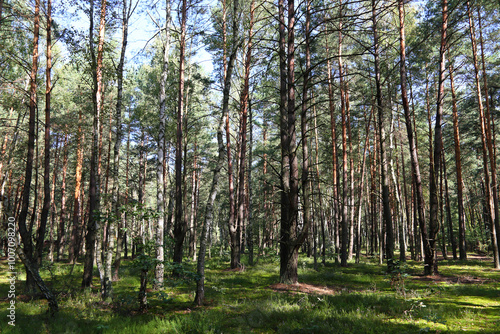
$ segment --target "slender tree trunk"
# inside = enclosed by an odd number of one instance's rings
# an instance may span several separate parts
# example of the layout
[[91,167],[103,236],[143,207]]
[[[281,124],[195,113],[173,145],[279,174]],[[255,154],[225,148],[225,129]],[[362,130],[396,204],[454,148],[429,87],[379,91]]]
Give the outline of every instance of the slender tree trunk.
[[57,243],[57,255],[56,260],[59,261],[61,256],[63,256],[65,243],[66,243],[66,232],[65,228],[66,212],[66,183],[68,160],[68,134],[66,132],[64,142],[63,159],[63,163],[61,193],[61,205],[59,223],[58,235],[56,245]]
[[198,179],[197,150],[197,144],[196,139],[194,143],[193,162],[193,168],[191,182],[191,208],[189,230],[189,257],[196,261],[196,233],[197,225],[196,227],[197,213],[197,201],[198,183]]
[[[329,107],[330,120],[332,143],[332,181],[333,185],[332,190],[333,205],[335,225],[337,224],[337,219],[339,211],[338,186],[338,168],[337,155],[336,132],[336,125],[335,106],[333,90],[333,86],[332,69],[329,52],[329,48],[327,35],[325,32],[325,45],[327,61],[327,68]],[[339,257],[340,251],[337,246],[339,245],[335,241],[335,253],[337,253],[336,262],[340,261]],[[336,238],[337,240],[338,229],[335,229]],[[326,32],[326,25],[325,30]]]
[[175,218],[174,229],[175,243],[173,261],[180,264],[182,262],[183,252],[183,245],[186,232],[186,227],[183,218],[183,209],[182,178],[182,150],[183,136],[184,110],[184,90],[185,60],[185,56],[187,20],[187,0],[182,0],[181,17],[180,51],[179,60],[179,80],[178,95],[177,118],[176,150],[175,167]]
[[[248,110],[249,118],[249,138],[248,171],[247,175],[248,181],[247,207],[248,227],[248,241],[249,265],[254,265],[254,235],[257,234],[257,241],[258,239],[258,228],[257,224],[253,221],[253,196],[252,192],[253,188],[252,176],[253,142],[253,113],[251,105],[251,101],[249,97],[249,112]],[[252,18],[253,18],[254,7],[251,6]],[[254,0],[252,0],[252,4],[254,5]]]
[[313,97],[314,125],[315,145],[315,161],[316,173],[318,196],[318,201],[319,201],[318,205],[320,213],[321,227],[321,239],[322,237],[321,250],[322,264],[325,265],[326,263],[326,246],[325,223],[325,214],[323,206],[323,202],[321,186],[321,179],[319,165],[320,165],[319,158],[319,146],[318,131],[317,116],[317,112],[314,99],[314,95],[312,93]]
[[339,32],[338,55],[339,79],[341,106],[342,130],[342,155],[343,159],[342,170],[342,202],[341,225],[342,234],[341,243],[341,266],[345,267],[347,266],[348,252],[349,223],[348,222],[348,193],[347,184],[348,180],[347,173],[347,122],[349,122],[346,115],[346,100],[345,98],[346,92],[343,75],[342,48],[343,35],[342,30],[342,23],[343,7],[342,0],[339,0]]
[[[33,294],[35,289],[33,277],[33,273],[38,273],[38,268],[33,256],[33,245],[31,231],[27,229],[26,222],[29,208],[34,154],[35,138],[36,107],[37,101],[36,91],[37,87],[36,82],[36,76],[38,69],[38,60],[39,22],[40,0],[35,0],[34,27],[33,48],[32,59],[32,65],[30,81],[30,92],[29,115],[28,135],[27,156],[23,190],[22,195],[21,209],[18,220],[18,228],[21,238],[26,259],[25,266],[27,271],[26,284],[26,290],[28,294]],[[33,270],[29,270],[28,266],[31,262]]]
[[487,124],[488,144],[488,150],[490,158],[490,165],[492,177],[492,183],[494,210],[495,214],[494,223],[494,228],[492,229],[492,233],[496,232],[497,246],[497,257],[499,264],[496,268],[500,268],[500,246],[498,246],[500,238],[500,206],[498,192],[496,157],[496,149],[495,126],[494,118],[490,110],[490,104],[488,86],[483,43],[482,26],[480,7],[477,6],[479,29],[480,44],[483,81],[484,86],[485,102],[486,107],[485,112]]
[[197,273],[199,278],[197,281],[197,285],[195,299],[194,301],[196,305],[201,306],[205,297],[205,290],[204,286],[205,278],[205,263],[207,244],[213,221],[213,212],[215,199],[218,191],[218,184],[220,172],[222,168],[224,160],[224,144],[223,140],[224,122],[224,112],[223,112],[220,119],[217,133],[218,153],[217,161],[213,173],[212,183],[209,194],[205,207],[205,212],[202,233],[200,237],[200,245],[197,263]]
[[[427,237],[427,230],[425,222],[424,203],[422,184],[421,175],[418,160],[418,156],[416,144],[416,139],[414,135],[413,123],[411,117],[407,94],[406,85],[407,78],[406,67],[405,39],[404,18],[404,4],[403,0],[398,0],[399,15],[400,23],[400,77],[401,93],[408,139],[409,144],[414,185],[414,194],[416,198],[416,206],[415,215],[418,216],[418,220],[422,239],[425,241],[424,246],[424,254],[426,267],[426,272],[432,268],[426,264],[432,263],[433,256]],[[418,240],[416,232],[415,234],[415,240]]]
[[119,63],[117,69],[117,92],[116,115],[116,137],[113,152],[114,156],[113,169],[113,205],[114,213],[118,227],[118,236],[116,246],[116,255],[113,267],[113,281],[117,281],[119,278],[119,269],[121,261],[121,255],[123,242],[124,228],[120,210],[120,203],[119,199],[120,195],[119,170],[121,141],[123,136],[122,123],[123,86],[123,76],[125,61],[125,56],[128,40],[128,22],[135,8],[133,1],[123,0],[122,11],[122,42]]
[[248,39],[246,53],[244,63],[244,81],[240,99],[241,111],[241,120],[240,135],[241,141],[240,145],[239,164],[239,179],[238,184],[239,188],[238,211],[238,221],[237,226],[244,226],[245,219],[246,203],[245,181],[246,177],[246,161],[247,139],[247,128],[249,104],[250,70],[252,55],[252,45],[254,16],[254,1],[252,0],[250,11],[250,20],[248,34]]
[[58,168],[62,149],[59,144],[60,140],[60,136],[56,134],[55,153],[54,151],[55,158],[52,176],[52,185],[50,191],[50,213],[49,238],[49,249],[48,258],[51,263],[55,262],[54,261],[54,248],[57,244],[56,245],[57,240],[54,240],[54,233],[56,230],[56,219],[57,209],[55,199],[55,190],[57,181],[57,177],[58,173],[56,173]]
[[35,258],[40,267],[42,264],[42,260],[44,241],[48,217],[50,209],[51,196],[50,187],[50,142],[51,138],[50,134],[51,120],[51,91],[52,87],[51,82],[52,54],[51,28],[52,22],[52,4],[51,0],[47,0],[46,25],[46,57],[47,61],[46,76],[45,109],[44,153],[44,189],[44,198],[37,238],[36,253]]
[[362,159],[362,164],[360,169],[360,173],[361,177],[359,189],[360,189],[358,205],[357,207],[358,213],[357,231],[358,239],[356,251],[356,263],[359,263],[360,256],[361,250],[361,230],[362,212],[362,208],[364,195],[363,190],[364,190],[365,174],[367,152],[369,145],[369,141],[370,135],[369,137],[370,126],[374,109],[373,106],[370,111],[368,122],[366,128],[366,135],[365,142],[363,150]]
[[446,211],[448,226],[448,231],[449,239],[452,249],[453,260],[457,260],[457,250],[456,239],[454,235],[453,228],[453,222],[451,212],[451,206],[449,192],[447,172],[445,155],[443,150],[443,169],[444,173],[445,193],[445,203]]
[[[491,238],[493,247],[494,265],[496,269],[500,268],[500,261],[498,241],[497,236],[498,218],[498,198],[496,188],[496,166],[491,139],[491,132],[489,119],[489,115],[485,115],[482,98],[479,73],[479,69],[477,57],[477,47],[476,43],[474,23],[469,2],[467,0],[467,9],[469,20],[469,30],[472,46],[473,59],[475,75],[476,91],[476,96],[478,101],[479,117],[481,132],[483,156],[483,167],[485,178],[486,206],[488,213],[488,217],[491,233]],[[490,166],[488,166],[488,153],[489,157]],[[491,180],[490,175],[489,168],[491,168]]]
[[76,262],[80,249],[81,240],[80,242],[81,228],[81,206],[80,197],[82,189],[83,152],[84,134],[82,130],[82,110],[80,108],[79,113],[77,141],[76,163],[75,180],[75,186],[73,200],[73,220],[71,238],[69,249],[69,262],[74,264]]
[[[90,47],[93,60],[94,74],[94,112],[93,133],[90,182],[89,187],[89,219],[87,227],[86,244],[86,250],[84,266],[84,271],[82,283],[82,288],[90,288],[92,281],[93,265],[95,253],[95,249],[96,235],[98,231],[98,223],[100,215],[100,181],[99,160],[100,122],[102,103],[102,65],[103,60],[106,7],[106,0],[101,0],[101,7],[97,59],[95,59],[95,54],[93,50],[93,18],[93,3],[91,3],[90,23]],[[111,289],[111,282],[104,282],[103,286],[107,289]],[[102,291],[103,298],[111,291]]]
[[[239,38],[238,33],[238,28],[239,26],[237,20],[239,0],[234,0],[233,5],[233,25],[233,38],[234,40],[229,59],[229,63],[227,63],[227,52],[224,48],[224,56],[223,54],[225,69],[224,75],[223,108],[225,119],[226,143],[228,170],[229,200],[229,213],[228,226],[230,238],[231,254],[231,263],[230,265],[232,269],[237,268],[240,264],[240,231],[236,215],[236,207],[234,186],[233,165],[231,153],[230,130],[230,117],[228,108],[231,80],[238,49],[238,45],[236,41]],[[223,32],[225,42],[227,38],[227,31]],[[226,87],[228,88],[226,92]]]
[[155,269],[155,278],[153,288],[156,290],[163,288],[164,280],[164,217],[165,219],[164,211],[165,207],[164,198],[164,186],[165,163],[164,159],[165,155],[165,138],[166,116],[166,84],[168,72],[168,68],[170,44],[170,0],[167,0],[166,7],[166,14],[165,35],[163,43],[163,55],[162,70],[160,82],[160,93],[159,100],[160,104],[159,117],[158,156],[157,169],[157,209],[158,215],[156,233],[156,258],[158,262]]
[[459,229],[459,242],[458,246],[459,250],[459,256],[460,260],[466,260],[467,256],[465,240],[465,214],[463,196],[463,184],[462,171],[461,156],[460,141],[458,117],[457,99],[456,99],[453,75],[454,72],[452,63],[450,61],[449,68],[450,87],[452,96],[453,127],[455,150],[455,155],[457,182],[458,227]]
[[386,232],[386,251],[385,255],[387,260],[388,272],[391,272],[393,267],[394,249],[394,241],[391,209],[390,205],[389,190],[388,165],[385,147],[385,143],[384,114],[382,96],[380,77],[379,52],[376,5],[376,1],[372,0],[372,15],[374,43],[375,71],[376,95],[378,118],[378,126],[380,142],[380,147],[382,192],[383,214],[384,224]]
[[438,174],[441,167],[441,160],[440,156],[442,151],[442,132],[441,125],[443,114],[444,90],[444,82],[446,74],[446,59],[445,57],[447,41],[447,31],[448,15],[447,0],[442,0],[442,23],[441,36],[440,59],[438,89],[437,104],[434,133],[434,152],[433,161],[430,166],[430,218],[429,224],[428,239],[423,241],[429,244],[431,251],[431,256],[425,264],[425,274],[438,274],[437,260],[435,256],[436,250],[436,239],[439,228],[438,217],[439,202],[438,191]]
[[[303,194],[302,198],[303,204],[303,226],[310,226],[313,218],[311,214],[311,194],[312,190],[309,178],[309,159],[310,161],[309,152],[308,116],[308,107],[309,99],[308,92],[310,84],[310,70],[311,66],[310,43],[310,20],[311,0],[306,0],[306,7],[305,30],[305,71],[303,75],[302,103],[301,118],[302,154],[303,152],[302,163],[302,190]],[[313,234],[314,242],[315,262],[316,264],[316,253],[315,234]]]

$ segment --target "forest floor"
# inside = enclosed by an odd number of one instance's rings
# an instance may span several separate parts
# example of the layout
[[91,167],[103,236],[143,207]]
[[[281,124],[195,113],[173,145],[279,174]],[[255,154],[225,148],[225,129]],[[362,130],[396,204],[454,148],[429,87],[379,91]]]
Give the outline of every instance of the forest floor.
[[[215,257],[207,261],[206,282],[206,304],[200,308],[193,305],[195,287],[194,262],[185,263],[185,274],[182,280],[167,277],[164,292],[148,292],[148,312],[138,312],[139,269],[129,260],[123,260],[120,272],[121,279],[114,283],[113,299],[103,303],[98,292],[99,282],[96,276],[92,291],[79,290],[83,267],[78,263],[70,275],[71,265],[59,262],[42,268],[42,275],[58,296],[60,312],[52,318],[47,313],[47,302],[40,296],[30,297],[23,294],[23,275],[19,275],[16,285],[16,327],[8,326],[7,309],[9,305],[6,258],[0,261],[0,332],[5,333],[205,333],[459,333],[500,333],[500,271],[493,270],[491,258],[477,258],[464,262],[441,259],[439,264],[440,276],[422,277],[422,264],[410,260],[393,275],[386,275],[384,266],[380,266],[375,259],[362,258],[361,263],[342,268],[327,258],[326,265],[318,264],[318,271],[314,270],[312,258],[299,257],[299,284],[290,286],[278,284],[279,259],[276,255],[258,258],[256,264],[238,271],[228,270],[228,258]],[[21,263],[16,265],[21,272]]]

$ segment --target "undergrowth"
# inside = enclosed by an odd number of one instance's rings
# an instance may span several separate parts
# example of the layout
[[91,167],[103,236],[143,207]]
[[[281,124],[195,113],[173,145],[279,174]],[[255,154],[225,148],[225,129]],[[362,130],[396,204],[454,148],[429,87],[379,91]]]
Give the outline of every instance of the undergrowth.
[[[345,269],[329,263],[314,271],[312,259],[299,258],[299,281],[308,285],[320,288],[330,293],[301,292],[300,286],[292,290],[280,290],[273,288],[278,281],[278,263],[273,256],[265,258],[261,257],[254,266],[246,266],[245,271],[228,271],[228,261],[219,257],[208,260],[206,272],[206,304],[202,307],[194,307],[193,302],[196,286],[195,263],[184,264],[185,279],[177,280],[166,276],[167,285],[163,291],[148,291],[148,311],[139,313],[138,293],[140,272],[130,259],[123,261],[119,281],[113,283],[114,292],[111,302],[102,302],[98,291],[99,283],[96,275],[93,289],[83,291],[79,289],[83,266],[58,263],[44,266],[41,272],[43,277],[57,294],[61,311],[52,319],[47,313],[47,303],[39,296],[29,297],[23,294],[23,281],[17,280],[16,327],[7,325],[8,288],[6,273],[0,272],[0,333],[262,333],[456,333],[460,332],[495,333],[500,331],[500,282],[497,272],[490,269],[490,263],[480,261],[463,263],[449,261],[441,264],[440,271],[446,277],[457,277],[459,284],[449,280],[426,280],[420,276],[421,264],[410,261],[406,264],[398,263],[393,273],[385,273],[386,268],[368,260],[359,264],[351,264]],[[467,277],[475,277],[474,283],[460,283],[461,276],[465,282]],[[0,261],[2,267],[6,266],[5,261]]]

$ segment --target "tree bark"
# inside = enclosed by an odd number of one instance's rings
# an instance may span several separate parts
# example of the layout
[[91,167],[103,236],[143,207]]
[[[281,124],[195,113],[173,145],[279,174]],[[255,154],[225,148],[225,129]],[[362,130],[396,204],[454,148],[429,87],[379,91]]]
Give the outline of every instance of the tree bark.
[[63,154],[63,163],[61,193],[61,203],[58,234],[56,245],[57,245],[56,254],[56,260],[59,261],[61,256],[63,256],[66,240],[66,232],[65,228],[66,214],[66,183],[68,160],[68,133],[66,133],[63,145],[64,145]]
[[[308,115],[308,107],[309,99],[308,92],[310,84],[310,71],[311,65],[310,42],[310,20],[311,2],[310,0],[306,0],[305,35],[305,70],[303,76],[302,103],[301,114],[301,125],[302,147],[302,172],[301,183],[302,181],[303,222],[304,228],[308,228],[311,224],[313,219],[311,209],[311,193],[312,191],[309,176],[309,162],[310,158],[309,153]],[[316,262],[316,246],[314,248],[315,256],[315,264]],[[315,246],[316,235],[313,234],[314,241],[314,245]]]
[[380,76],[379,52],[376,5],[376,1],[372,0],[372,14],[374,45],[376,96],[378,119],[378,125],[380,144],[381,172],[382,192],[383,216],[386,235],[386,250],[385,255],[387,263],[388,272],[391,272],[393,268],[394,248],[394,241],[391,209],[390,205],[389,190],[388,165],[385,147],[385,141],[384,116]]
[[[330,122],[332,142],[331,141],[332,149],[332,193],[334,215],[333,219],[335,220],[335,225],[337,225],[337,219],[339,211],[338,187],[338,168],[337,155],[336,132],[336,125],[335,106],[333,90],[333,83],[332,72],[327,34],[325,32],[325,47],[326,51],[327,63],[328,94],[329,106]],[[336,247],[335,252],[337,254],[336,258],[336,262],[340,261],[339,257],[340,251],[337,246],[338,242],[334,242]],[[337,233],[338,229],[334,229],[336,234],[335,239],[337,239]],[[326,32],[326,26],[325,29]]]
[[170,44],[170,0],[166,1],[166,13],[165,36],[163,43],[163,53],[162,70],[160,82],[160,92],[159,101],[160,105],[159,114],[158,158],[157,166],[157,207],[158,215],[156,233],[156,258],[158,262],[155,269],[155,280],[153,286],[155,290],[163,289],[164,279],[164,217],[165,206],[164,199],[164,184],[166,180],[164,180],[165,170],[166,165],[164,160],[165,154],[165,138],[166,116],[166,84],[168,72],[168,68]]
[[42,260],[44,241],[51,200],[50,183],[50,146],[51,137],[50,133],[51,121],[51,91],[52,87],[51,82],[52,56],[51,25],[52,27],[52,4],[51,0],[47,0],[46,25],[46,61],[47,59],[46,78],[45,105],[45,113],[44,152],[44,189],[44,197],[42,210],[40,220],[40,224],[38,230],[37,241],[35,258],[40,267],[42,264]]
[[185,58],[187,19],[187,0],[182,0],[181,17],[180,49],[179,62],[179,79],[178,94],[177,117],[176,149],[175,168],[175,216],[174,229],[175,245],[174,249],[173,262],[180,264],[182,262],[183,252],[183,245],[186,232],[185,222],[183,219],[183,210],[182,177],[182,152],[183,136],[184,110],[184,92]]
[[[430,246],[427,240],[427,228],[425,222],[424,201],[421,175],[419,166],[417,149],[416,144],[416,139],[414,136],[413,122],[411,117],[407,94],[406,85],[407,78],[406,67],[405,37],[404,20],[404,0],[398,0],[398,4],[400,25],[400,76],[401,94],[404,112],[411,159],[414,187],[414,194],[416,198],[416,208],[415,212],[418,220],[422,239],[426,241],[424,244],[424,255],[426,264],[432,261],[433,256],[431,252]],[[415,234],[415,240],[418,240],[416,232]]]
[[485,61],[482,28],[482,24],[480,8],[481,7],[477,6],[479,29],[479,36],[481,55],[482,71],[485,96],[485,106],[486,104],[485,112],[487,123],[488,145],[488,150],[490,158],[490,165],[492,176],[492,187],[495,217],[494,222],[494,229],[493,233],[496,232],[497,246],[497,257],[500,269],[500,247],[498,243],[500,239],[500,206],[498,192],[496,157],[496,149],[495,126],[494,118],[490,110],[490,106],[488,84]]
[[[30,94],[29,113],[28,136],[27,154],[26,165],[22,198],[21,209],[18,220],[18,227],[27,261],[24,263],[27,271],[26,285],[26,289],[29,294],[34,293],[34,286],[33,275],[39,271],[33,256],[33,244],[30,230],[27,229],[26,223],[29,207],[33,165],[35,140],[35,131],[36,111],[37,99],[36,92],[37,86],[36,81],[36,77],[38,69],[39,24],[40,20],[39,16],[40,6],[40,0],[35,0],[34,25],[33,49],[32,58],[32,64],[30,80]],[[34,264],[31,271],[28,267],[29,263]]]
[[[93,55],[94,79],[94,93],[93,97],[94,107],[93,136],[92,146],[91,169],[89,188],[89,219],[87,224],[86,247],[86,251],[84,265],[84,271],[82,283],[82,288],[90,288],[92,281],[93,265],[95,253],[95,249],[96,235],[98,231],[98,224],[100,216],[100,174],[99,161],[100,123],[102,103],[102,66],[104,46],[104,42],[106,6],[106,0],[101,0],[101,7],[97,59],[95,59],[95,54],[93,50],[93,1],[90,5],[91,9],[90,13],[90,30],[89,35],[91,54]],[[111,289],[111,282],[104,282],[105,289]],[[102,297],[106,296],[109,291],[103,292]]]
[[447,0],[442,0],[442,21],[441,36],[440,59],[439,71],[438,88],[437,103],[434,134],[434,152],[433,161],[430,166],[430,215],[428,237],[424,242],[429,244],[431,255],[427,260],[425,264],[424,273],[428,275],[431,274],[438,274],[437,260],[435,256],[436,250],[436,239],[439,228],[438,217],[439,204],[438,189],[438,174],[441,167],[441,160],[440,156],[442,151],[442,132],[441,125],[443,114],[444,90],[444,82],[446,74],[446,60],[445,56],[447,43],[447,33],[448,13]]
[[239,166],[239,178],[238,185],[239,189],[238,210],[238,221],[237,226],[244,226],[246,213],[246,190],[245,192],[247,142],[247,129],[249,105],[250,69],[252,57],[252,45],[254,16],[254,0],[252,0],[250,7],[250,21],[249,25],[247,46],[244,63],[244,81],[240,99],[241,111],[240,143]]
[[[482,98],[477,55],[477,47],[475,35],[475,30],[469,1],[467,1],[467,10],[469,21],[469,30],[472,48],[476,88],[476,97],[478,101],[479,118],[481,131],[483,162],[483,168],[485,179],[486,205],[488,213],[488,218],[491,229],[491,237],[493,249],[494,261],[494,265],[496,269],[500,268],[500,263],[499,248],[497,236],[498,218],[498,197],[496,193],[496,167],[491,140],[490,122],[488,121],[489,115],[485,115]],[[488,167],[488,159],[491,165]],[[491,177],[490,174],[490,167],[491,169]]]
[[297,237],[298,199],[298,186],[299,180],[298,165],[296,153],[296,139],[295,88],[295,78],[294,74],[295,52],[295,13],[294,1],[288,0],[288,34],[287,47],[285,47],[284,1],[280,0],[278,4],[279,9],[280,53],[280,100],[282,160],[282,177],[281,181],[282,187],[281,210],[280,243],[280,283],[297,283],[298,279],[297,269],[298,257],[298,249],[306,238],[308,228],[304,225],[301,235]]
[[458,216],[459,240],[458,249],[459,247],[459,256],[460,260],[467,260],[467,256],[465,236],[465,214],[463,196],[463,184],[462,171],[461,156],[460,139],[458,117],[458,110],[454,84],[453,73],[454,72],[452,63],[450,61],[449,68],[450,87],[452,96],[453,129],[454,133],[455,155],[457,181],[457,194]]
[[224,160],[224,144],[223,140],[224,122],[224,112],[223,112],[220,119],[217,132],[218,154],[217,161],[213,173],[212,183],[207,201],[205,207],[205,217],[203,225],[202,233],[200,237],[200,245],[197,263],[197,270],[198,278],[195,298],[194,303],[199,306],[202,305],[205,297],[205,290],[204,286],[205,276],[205,262],[207,246],[209,235],[213,221],[213,209],[218,190],[218,184],[220,172],[222,168]]
[[[232,269],[237,268],[240,264],[240,246],[241,242],[240,235],[240,227],[237,220],[236,213],[236,204],[234,190],[234,186],[233,165],[231,153],[230,130],[229,100],[231,80],[238,49],[238,29],[239,27],[237,19],[239,3],[239,0],[234,0],[233,5],[232,26],[233,40],[233,44],[231,49],[231,53],[229,57],[229,63],[227,63],[227,47],[226,49],[227,32],[223,31],[224,47],[224,51],[223,60],[225,72],[224,73],[223,110],[225,117],[226,144],[228,168],[229,206],[228,228],[230,237],[231,257],[231,261],[230,265]],[[224,28],[226,23],[224,22]]]

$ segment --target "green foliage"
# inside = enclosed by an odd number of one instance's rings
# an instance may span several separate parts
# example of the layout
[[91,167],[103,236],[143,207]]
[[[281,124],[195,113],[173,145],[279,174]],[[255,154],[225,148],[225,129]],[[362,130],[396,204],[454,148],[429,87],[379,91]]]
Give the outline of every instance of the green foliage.
[[[421,280],[416,274],[420,264],[410,261],[406,266],[400,265],[399,272],[405,273],[406,299],[392,287],[388,278],[382,271],[383,267],[371,262],[363,262],[356,266],[342,268],[329,264],[315,271],[311,259],[301,257],[300,262],[304,264],[299,270],[301,281],[313,286],[330,289],[329,294],[288,290],[273,290],[272,285],[278,281],[278,269],[274,260],[261,258],[258,265],[247,268],[245,272],[226,271],[227,263],[215,258],[207,261],[206,292],[206,305],[199,308],[192,306],[195,279],[180,280],[175,286],[167,285],[164,291],[148,292],[148,313],[137,313],[138,303],[136,296],[139,280],[134,260],[123,261],[123,270],[125,274],[121,280],[115,283],[115,294],[112,304],[102,303],[97,291],[79,290],[70,293],[62,292],[63,281],[51,281],[49,270],[45,269],[40,272],[58,294],[62,311],[52,320],[45,314],[46,302],[41,299],[27,300],[19,298],[16,304],[16,328],[5,327],[5,322],[0,323],[1,333],[162,333],[377,333],[460,332],[464,330],[471,332],[494,333],[498,325],[499,290],[500,284],[495,274],[482,262],[469,263],[466,268],[453,263],[441,265],[442,271],[446,276],[467,278],[468,273],[483,280],[481,284],[455,283],[443,283]],[[57,276],[68,274],[71,268],[69,264],[55,263],[50,270]],[[0,275],[0,294],[5,296],[8,288],[3,271]],[[193,269],[193,263],[186,263],[181,269],[187,278]],[[0,301],[0,316],[5,317],[6,301]],[[72,275],[82,275],[77,265]],[[17,291],[22,291],[22,285],[19,280],[16,284]],[[79,283],[73,278],[74,284]]]

